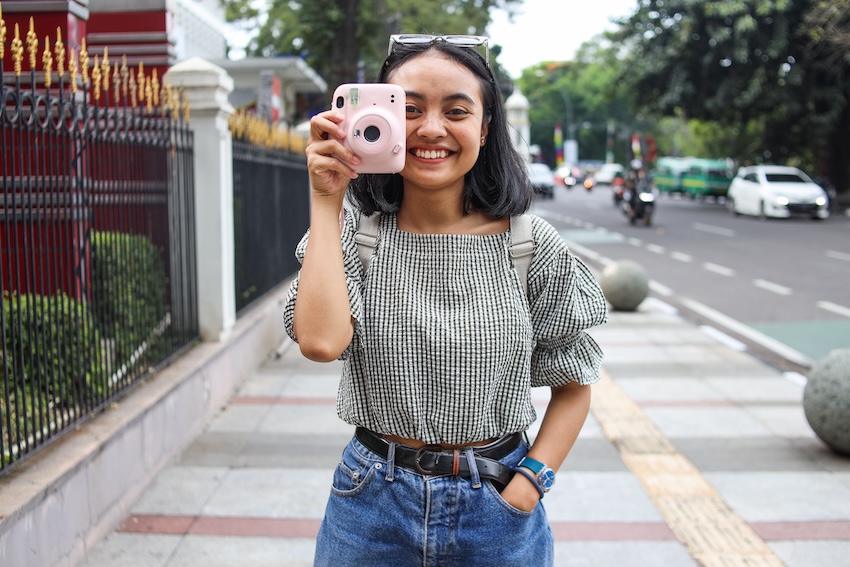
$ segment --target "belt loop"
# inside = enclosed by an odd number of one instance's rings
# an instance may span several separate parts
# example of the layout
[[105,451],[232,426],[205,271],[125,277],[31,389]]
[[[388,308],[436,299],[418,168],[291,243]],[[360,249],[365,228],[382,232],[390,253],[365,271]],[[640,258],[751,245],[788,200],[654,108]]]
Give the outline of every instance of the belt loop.
[[464,449],[472,482],[472,487],[476,489],[481,488],[482,485],[473,450],[473,447],[469,446]]
[[387,469],[386,480],[393,483],[394,479],[395,457],[396,443],[389,440],[388,446],[387,463]]

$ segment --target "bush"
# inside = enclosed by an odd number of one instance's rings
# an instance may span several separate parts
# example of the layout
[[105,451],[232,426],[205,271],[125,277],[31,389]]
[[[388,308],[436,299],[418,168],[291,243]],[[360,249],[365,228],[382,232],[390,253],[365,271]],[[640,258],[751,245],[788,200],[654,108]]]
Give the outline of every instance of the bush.
[[106,388],[102,362],[100,335],[86,305],[65,295],[46,297],[34,295],[16,295],[3,298],[4,328],[4,358],[5,372],[15,384],[31,397],[44,395],[48,403],[66,407],[86,407],[85,400],[100,398]]
[[118,365],[127,363],[145,341],[155,342],[153,331],[166,314],[166,280],[162,257],[156,247],[144,236],[112,232],[92,232],[92,295],[93,311],[101,332],[114,341],[114,354]]

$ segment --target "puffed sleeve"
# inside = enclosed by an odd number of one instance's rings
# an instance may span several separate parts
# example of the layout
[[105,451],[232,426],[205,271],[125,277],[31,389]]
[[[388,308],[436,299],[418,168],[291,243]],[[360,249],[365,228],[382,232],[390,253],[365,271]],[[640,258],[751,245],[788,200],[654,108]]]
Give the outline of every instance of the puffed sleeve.
[[607,303],[600,287],[586,265],[570,252],[565,242],[550,224],[536,217],[533,222],[535,253],[529,272],[529,302],[535,345],[532,357],[531,386],[561,386],[574,381],[585,386],[597,382],[603,354],[599,346],[584,330],[607,322]]
[[[345,274],[351,314],[355,327],[355,335],[359,335],[363,317],[362,286],[364,268],[359,258],[355,238],[359,216],[358,212],[345,207],[341,236],[341,241]],[[292,340],[298,341],[293,329],[294,317],[294,311],[300,276],[300,271],[291,282],[284,304],[284,311],[283,315],[285,330]],[[295,254],[299,263],[303,264],[309,236],[309,229],[296,247]],[[343,360],[348,357],[352,347],[350,344],[339,358]]]

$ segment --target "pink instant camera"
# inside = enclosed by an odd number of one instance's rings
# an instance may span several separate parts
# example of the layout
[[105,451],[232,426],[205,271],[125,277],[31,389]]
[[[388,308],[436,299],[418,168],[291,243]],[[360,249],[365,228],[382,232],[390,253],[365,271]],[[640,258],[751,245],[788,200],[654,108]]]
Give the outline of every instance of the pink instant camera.
[[405,92],[400,86],[380,83],[368,83],[364,84],[343,84],[336,88],[333,97],[333,107],[345,116],[341,127],[347,132],[343,144],[363,160],[355,169],[359,173],[398,173],[404,168],[406,155]]

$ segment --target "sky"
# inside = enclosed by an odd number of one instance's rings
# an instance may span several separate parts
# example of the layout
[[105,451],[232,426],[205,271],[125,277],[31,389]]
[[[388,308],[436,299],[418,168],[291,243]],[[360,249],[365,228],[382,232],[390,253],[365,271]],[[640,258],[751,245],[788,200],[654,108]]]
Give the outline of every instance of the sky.
[[488,33],[492,43],[503,46],[499,61],[513,79],[520,77],[522,69],[544,61],[557,61],[572,60],[580,45],[605,30],[614,28],[609,19],[629,15],[635,11],[637,0],[524,0],[523,5],[510,24],[504,11],[494,11]]

